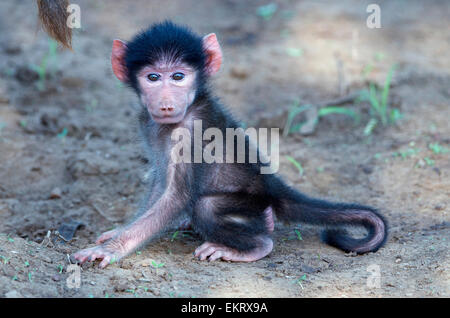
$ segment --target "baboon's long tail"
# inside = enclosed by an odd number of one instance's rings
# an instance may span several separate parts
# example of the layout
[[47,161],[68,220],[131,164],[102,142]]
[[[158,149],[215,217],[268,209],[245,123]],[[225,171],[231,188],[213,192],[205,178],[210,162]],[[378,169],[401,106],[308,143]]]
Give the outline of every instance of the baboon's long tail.
[[[285,221],[294,221],[327,226],[322,235],[323,241],[328,244],[347,252],[354,252],[361,254],[378,250],[385,242],[387,238],[387,223],[384,218],[376,209],[366,206],[356,204],[336,203],[311,198],[283,184],[278,184],[277,189],[277,197],[274,201],[273,207],[276,214],[279,219]],[[352,238],[341,226],[361,226],[367,229],[368,233],[364,238],[358,239]],[[276,183],[281,182],[278,178]]]

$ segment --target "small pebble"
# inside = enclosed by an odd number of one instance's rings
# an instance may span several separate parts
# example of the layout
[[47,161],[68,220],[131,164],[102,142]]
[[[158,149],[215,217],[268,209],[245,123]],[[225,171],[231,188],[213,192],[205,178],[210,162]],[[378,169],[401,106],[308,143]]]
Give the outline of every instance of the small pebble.
[[117,292],[121,292],[125,291],[130,288],[126,282],[124,281],[120,281],[114,288],[115,291]]
[[44,255],[40,255],[40,257],[44,262],[49,263],[53,263],[52,259],[49,257]]
[[57,187],[52,190],[49,198],[52,199],[60,199],[62,196],[62,192],[60,188]]
[[238,67],[232,67],[230,71],[230,75],[235,78],[241,79],[245,79],[248,77],[249,71],[246,69]]
[[369,174],[373,173],[373,167],[368,165],[362,165],[362,170],[365,174]]

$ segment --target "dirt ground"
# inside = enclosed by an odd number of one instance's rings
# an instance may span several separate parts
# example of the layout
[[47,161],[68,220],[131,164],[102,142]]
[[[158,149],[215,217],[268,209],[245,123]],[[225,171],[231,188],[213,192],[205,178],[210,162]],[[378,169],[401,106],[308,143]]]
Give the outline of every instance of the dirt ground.
[[[37,8],[33,1],[5,0],[0,5],[0,297],[399,297],[450,297],[449,257],[450,223],[450,114],[450,3],[446,1],[380,1],[382,28],[373,30],[366,27],[368,1],[272,1],[279,5],[272,17],[265,19],[257,14],[257,8],[269,1],[212,0],[154,1],[71,1],[80,5],[82,29],[74,32],[74,52],[59,50],[47,59],[46,79],[43,83],[31,65],[40,65],[49,51],[49,39],[43,31],[37,31]],[[390,223],[388,243],[377,252],[361,256],[349,255],[321,243],[318,228],[305,225],[275,225],[274,250],[268,257],[254,263],[202,262],[194,259],[192,253],[201,242],[193,233],[171,232],[120,262],[100,271],[94,263],[82,266],[80,288],[69,288],[68,255],[93,243],[99,234],[120,224],[134,213],[143,193],[143,173],[139,145],[135,140],[136,97],[113,77],[109,62],[111,43],[114,38],[128,39],[138,30],[166,18],[187,24],[200,33],[216,32],[222,44],[225,58],[223,68],[214,83],[217,94],[236,116],[249,125],[255,125],[264,117],[275,117],[298,99],[303,103],[318,103],[345,95],[366,86],[368,80],[382,85],[391,64],[397,63],[390,98],[403,115],[398,124],[377,129],[367,138],[363,133],[365,124],[369,119],[368,104],[347,104],[362,116],[360,125],[344,115],[331,115],[321,118],[314,133],[307,136],[293,134],[280,139],[280,175],[302,192],[332,200],[357,202],[378,207]],[[55,231],[69,220],[82,223],[72,240],[64,242]],[[294,157],[304,168],[302,177],[286,156]],[[368,64],[374,66],[366,79],[363,74]]]

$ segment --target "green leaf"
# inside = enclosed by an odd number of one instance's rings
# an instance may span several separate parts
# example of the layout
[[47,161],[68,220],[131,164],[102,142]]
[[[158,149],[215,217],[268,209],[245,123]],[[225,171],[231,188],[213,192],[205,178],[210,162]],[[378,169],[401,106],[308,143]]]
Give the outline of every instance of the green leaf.
[[164,266],[165,264],[166,263],[161,263],[159,264],[154,261],[152,261],[152,264],[154,268],[160,268]]
[[287,54],[292,57],[301,57],[303,54],[303,50],[300,48],[294,48],[290,47],[292,48],[287,48],[286,51]]
[[435,163],[436,162],[428,157],[425,157],[424,160],[428,166],[434,166]]
[[277,10],[278,9],[278,5],[275,3],[269,3],[269,4],[257,7],[257,14],[266,20],[270,20]]
[[25,128],[27,125],[27,121],[25,120],[20,120],[20,122],[19,123],[21,127]]
[[66,137],[68,133],[68,132],[67,128],[63,128],[62,132],[57,135],[58,138],[62,139]]
[[395,123],[404,116],[400,113],[399,109],[395,108],[393,110],[392,108],[390,115],[390,119],[391,123]]
[[294,229],[295,234],[296,233],[298,241],[299,240],[303,240],[300,232],[298,229]]
[[433,151],[434,154],[438,154],[450,152],[448,151],[450,150],[442,146],[438,143],[430,143],[428,147],[429,147],[429,149]]
[[302,281],[305,281],[306,279],[306,274],[304,274],[304,275],[300,277],[300,278],[295,281],[295,283],[296,283],[303,289]]

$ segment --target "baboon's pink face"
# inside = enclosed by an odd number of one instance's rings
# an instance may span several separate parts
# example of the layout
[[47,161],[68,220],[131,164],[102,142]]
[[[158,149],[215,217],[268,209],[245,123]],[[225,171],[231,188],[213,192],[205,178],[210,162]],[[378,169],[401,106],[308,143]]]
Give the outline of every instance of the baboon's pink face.
[[[205,69],[201,70],[195,70],[189,65],[181,61],[173,60],[170,56],[163,58],[154,65],[145,65],[136,75],[137,80],[139,87],[139,94],[141,101],[146,107],[153,120],[158,123],[167,124],[178,123],[183,119],[187,109],[195,100],[197,72],[203,72],[207,76],[211,76],[219,71],[222,61],[222,54],[220,46],[214,33],[203,36],[202,47],[205,54]],[[128,74],[125,61],[126,49],[126,43],[120,40],[114,40],[112,49],[111,60],[113,72],[119,80],[125,83],[129,83]]]
[[153,65],[145,66],[137,75],[140,92],[140,97],[142,104],[146,106],[152,118],[155,122],[167,124],[180,122],[184,118],[187,108],[191,105],[194,100],[196,91],[196,72],[189,65],[182,63],[172,63],[163,61]]

